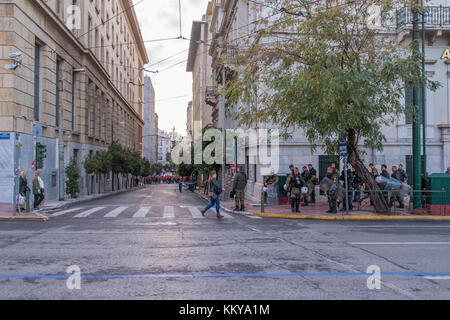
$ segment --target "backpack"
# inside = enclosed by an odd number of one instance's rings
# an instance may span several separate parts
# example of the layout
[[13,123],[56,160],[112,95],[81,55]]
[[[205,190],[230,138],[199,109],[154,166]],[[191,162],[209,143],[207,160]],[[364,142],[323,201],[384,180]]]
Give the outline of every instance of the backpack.
[[216,195],[220,195],[223,191],[221,187],[222,186],[215,185],[214,188],[214,192]]

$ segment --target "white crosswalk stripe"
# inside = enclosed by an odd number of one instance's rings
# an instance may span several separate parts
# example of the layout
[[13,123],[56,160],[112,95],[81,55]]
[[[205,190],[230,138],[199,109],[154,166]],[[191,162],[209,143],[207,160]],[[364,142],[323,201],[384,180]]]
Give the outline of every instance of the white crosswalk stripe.
[[96,212],[100,211],[101,210],[106,208],[104,207],[97,207],[83,212],[79,214],[74,216],[74,218],[85,218]]
[[163,216],[163,218],[170,219],[171,219],[175,218],[174,211],[174,210],[173,206],[165,206]]
[[113,218],[117,217],[124,211],[129,207],[119,207],[115,209],[104,216],[104,217],[109,218]]
[[198,208],[194,207],[188,207],[189,212],[190,210],[191,216],[195,219],[200,219],[204,218],[201,212]]
[[83,209],[78,207],[79,208],[74,208],[58,212],[54,214],[53,214],[48,215],[51,217],[55,217],[64,215],[68,213],[70,213]]
[[262,219],[262,217],[256,216],[248,216],[249,218],[254,219]]
[[234,218],[230,215],[226,213],[222,212],[221,211],[221,215],[224,216],[225,219],[232,219]]
[[143,207],[138,210],[133,216],[133,218],[145,218],[149,212],[151,208],[150,206],[146,206],[148,207]]

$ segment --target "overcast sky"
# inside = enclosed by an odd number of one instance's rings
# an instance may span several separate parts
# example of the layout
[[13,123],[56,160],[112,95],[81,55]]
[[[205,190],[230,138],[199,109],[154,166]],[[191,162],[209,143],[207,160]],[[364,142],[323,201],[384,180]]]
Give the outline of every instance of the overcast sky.
[[[174,126],[176,131],[184,135],[186,134],[186,110],[188,102],[192,100],[192,74],[186,72],[186,62],[181,62],[187,59],[189,44],[188,40],[173,40],[159,42],[145,43],[150,61],[150,70],[162,70],[159,74],[151,75],[156,94],[156,111],[159,117],[159,128],[166,131],[171,131]],[[145,0],[134,7],[141,27],[144,41],[156,39],[178,37],[180,32],[179,27],[178,0]],[[181,0],[182,12],[182,35],[186,38],[190,37],[192,20],[199,20],[206,11],[208,0]],[[156,65],[151,65],[184,50],[186,50],[176,56]],[[165,71],[164,69],[177,63],[181,63]],[[133,0],[135,4],[140,0]],[[180,96],[185,97],[175,99]]]

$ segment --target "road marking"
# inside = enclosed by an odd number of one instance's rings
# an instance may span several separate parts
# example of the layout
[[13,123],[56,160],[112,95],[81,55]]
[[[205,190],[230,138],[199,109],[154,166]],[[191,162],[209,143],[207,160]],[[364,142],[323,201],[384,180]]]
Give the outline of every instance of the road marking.
[[163,218],[170,219],[171,219],[175,218],[174,214],[174,210],[173,206],[165,206],[163,216]]
[[198,208],[194,207],[188,207],[189,212],[190,210],[191,216],[195,219],[200,219],[204,218],[201,212]]
[[115,209],[104,216],[104,217],[109,218],[114,218],[118,216],[129,207],[119,207]]
[[426,279],[433,280],[450,280],[450,276],[425,276],[424,278]]
[[105,207],[97,207],[83,212],[73,217],[76,218],[84,218],[90,216],[90,215],[103,209],[105,209]]
[[51,217],[55,217],[63,215],[69,213],[77,211],[82,209],[84,208],[72,208],[74,209],[65,210],[54,214],[50,214],[47,216]]
[[254,219],[262,219],[262,217],[256,216],[248,216],[249,218]]
[[356,245],[450,245],[450,242],[353,242],[349,244]]
[[221,212],[221,215],[226,219],[232,219],[234,218],[230,215],[226,213]]
[[139,209],[133,216],[133,218],[145,218],[150,210],[152,208],[150,207],[143,207]]

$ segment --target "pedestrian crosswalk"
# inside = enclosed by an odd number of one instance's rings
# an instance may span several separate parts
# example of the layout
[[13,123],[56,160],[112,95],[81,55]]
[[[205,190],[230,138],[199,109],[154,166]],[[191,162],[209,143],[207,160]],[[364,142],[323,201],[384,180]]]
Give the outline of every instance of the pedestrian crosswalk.
[[171,219],[175,218],[174,211],[174,210],[173,206],[165,206],[164,208],[164,212],[163,217],[167,219]]
[[133,216],[135,218],[145,218],[150,210],[152,208],[150,207],[143,207],[139,209]]
[[[109,218],[107,219],[116,218],[161,218],[169,220],[186,218],[187,219],[202,219],[211,218],[216,216],[215,210],[210,210],[204,217],[201,212],[201,208],[193,206],[135,206],[109,206],[87,207],[76,207],[49,214],[46,215],[49,217],[59,217],[63,216],[80,219],[85,218]],[[225,219],[234,219],[233,216],[224,212],[221,212]],[[250,216],[248,218],[256,218]]]
[[74,216],[76,218],[85,218],[96,212],[101,210],[105,208],[106,207],[95,207],[97,208],[93,208],[86,211],[84,211]]

